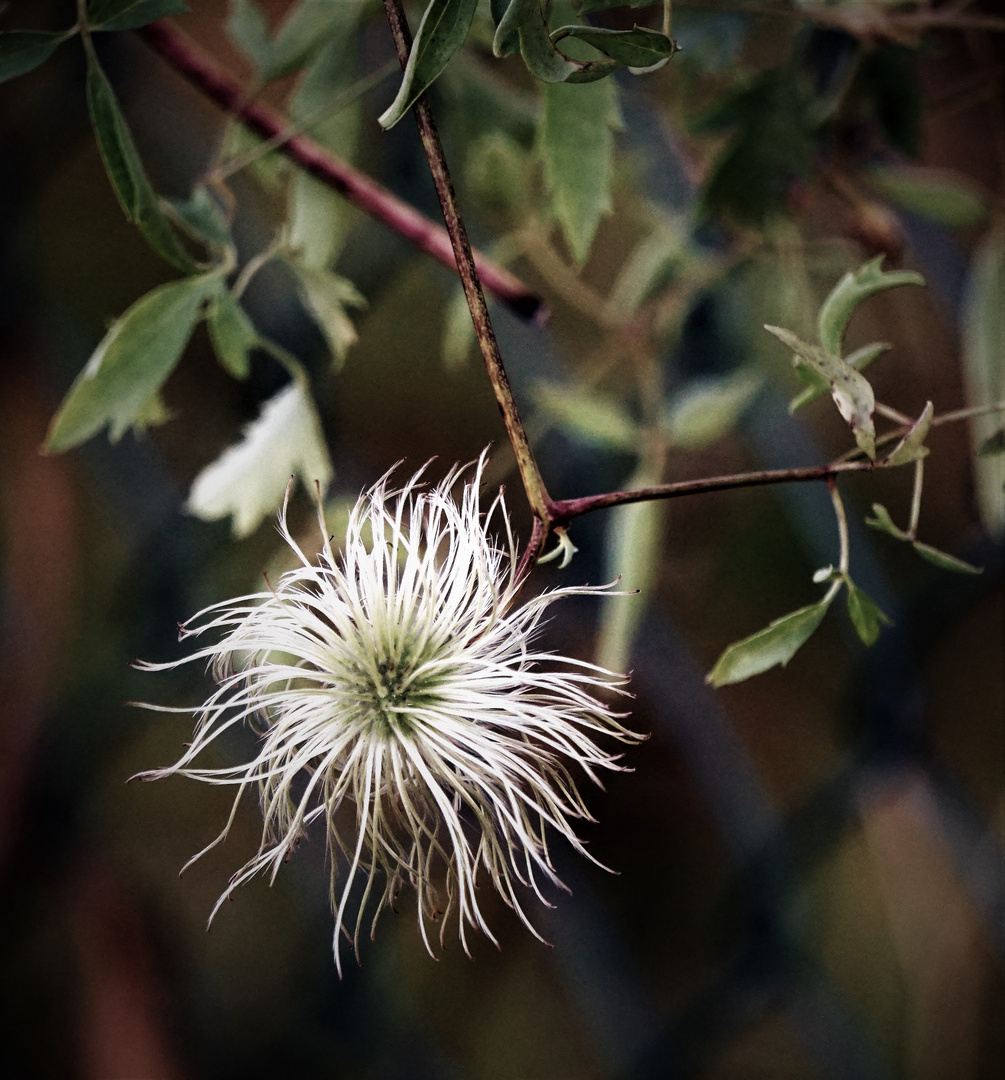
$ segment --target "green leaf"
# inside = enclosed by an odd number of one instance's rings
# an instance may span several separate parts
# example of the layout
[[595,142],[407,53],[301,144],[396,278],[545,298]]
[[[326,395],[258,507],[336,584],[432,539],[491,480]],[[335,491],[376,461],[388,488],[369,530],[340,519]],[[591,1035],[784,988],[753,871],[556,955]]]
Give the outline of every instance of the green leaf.
[[129,130],[112,89],[91,46],[87,46],[87,100],[98,146],[109,177],[128,220],[136,225],[153,248],[178,269],[192,272],[200,268],[179,242],[160,206],[141,163]]
[[665,285],[688,265],[694,254],[681,227],[676,223],[654,215],[653,231],[636,245],[621,267],[610,292],[610,305],[629,318],[635,314],[642,303],[659,288]]
[[536,0],[492,0],[494,13],[497,7],[502,9],[496,23],[496,32],[493,39],[493,53],[498,58],[503,58],[519,51],[520,45],[519,29],[521,21],[528,19],[533,12],[533,4]]
[[138,436],[144,433],[148,428],[162,425],[171,419],[171,414],[162,398],[160,391],[155,391],[140,407],[133,419],[131,426],[134,432]]
[[245,154],[256,152],[254,157],[246,170],[270,193],[278,192],[283,186],[288,176],[294,169],[292,162],[277,150],[271,150],[261,155],[258,151],[264,141],[238,122],[232,122],[227,127],[222,142],[221,156],[225,162],[233,158],[242,158]]
[[548,84],[566,82],[588,82],[603,78],[618,68],[618,62],[609,60],[573,60],[557,48],[550,35],[548,24],[548,7],[540,0],[512,0],[498,25],[493,45],[496,56],[506,56],[515,51],[515,44],[518,40],[521,55],[529,71],[538,79]]
[[585,445],[630,452],[637,451],[642,443],[642,432],[618,400],[613,398],[572,387],[541,381],[532,386],[532,395],[536,405],[543,410],[569,435]]
[[881,291],[904,285],[925,286],[922,275],[908,271],[885,272],[881,269],[884,256],[880,255],[856,270],[845,273],[823,303],[818,316],[818,334],[821,347],[836,355],[841,356],[844,333],[851,318],[858,306],[867,299]]
[[230,7],[226,26],[227,32],[233,42],[252,62],[260,72],[265,68],[271,57],[272,47],[269,21],[255,0],[230,0]]
[[846,602],[849,616],[859,637],[866,646],[871,646],[877,639],[881,631],[882,625],[892,625],[892,621],[886,615],[865,592],[858,588],[850,579],[846,578],[847,589]]
[[916,157],[920,151],[925,107],[924,95],[918,70],[922,49],[896,44],[878,44],[858,56],[859,69],[856,81],[858,91],[871,105],[877,121],[890,145],[908,156]]
[[209,304],[206,317],[209,335],[217,357],[224,369],[237,379],[245,379],[250,371],[250,353],[259,343],[259,336],[253,324],[241,305],[231,295],[227,290],[222,290]]
[[313,401],[299,381],[294,381],[262,406],[261,416],[245,429],[242,440],[229,448],[214,462],[201,471],[193,483],[186,508],[191,513],[205,520],[216,520],[232,514],[234,535],[239,539],[252,533],[263,520],[278,509],[292,475],[299,474],[305,486],[312,488],[316,480],[324,491],[331,479],[332,468]]
[[798,650],[818,628],[842,582],[835,582],[825,597],[818,602],[790,613],[770,623],[768,627],[728,647],[722,654],[706,678],[707,682],[716,687],[743,681],[777,665],[786,666]]
[[878,165],[870,168],[868,174],[872,186],[888,200],[915,214],[950,228],[961,228],[978,224],[986,218],[988,211],[987,202],[977,187],[962,174],[946,169],[907,165]]
[[352,41],[350,32],[362,4],[353,0],[341,0],[335,4],[330,0],[301,0],[287,14],[272,43],[271,51],[262,71],[263,79],[273,79],[302,68],[308,61],[337,36],[344,42]]
[[212,291],[220,286],[220,274],[210,273],[169,283],[154,289],[132,305],[112,326],[70,389],[52,423],[45,447],[50,452],[64,451],[85,441],[108,424],[113,442],[144,415],[143,411],[149,400],[161,387],[176,366],[198,320],[203,302]]
[[[1005,399],[1005,228],[1000,223],[981,239],[973,255],[963,303],[961,364],[966,404],[973,407],[990,405]],[[974,482],[977,505],[983,527],[992,537],[1000,537],[1005,530],[1005,457],[979,457],[974,466]],[[976,451],[995,434],[1001,423],[1001,414],[990,413],[970,419],[971,438]]]
[[930,400],[921,414],[886,460],[886,464],[892,466],[903,465],[927,456],[929,452],[928,448],[923,445],[930,429],[934,413],[934,405]]
[[445,308],[443,334],[441,344],[441,353],[444,366],[447,370],[454,371],[465,365],[477,340],[470,312],[463,289],[457,287],[453,292]]
[[[794,398],[789,405],[789,414],[793,413],[828,393],[830,388],[829,382],[807,365],[802,364],[797,367],[797,375],[807,384],[807,388]],[[888,343],[878,342],[862,347],[846,357],[845,362],[860,372],[865,370],[881,355],[893,347]]]
[[36,68],[46,61],[60,44],[70,36],[66,33],[31,31],[8,31],[0,34],[0,83],[15,78]]
[[386,129],[395,125],[422,94],[436,79],[463,44],[473,20],[479,0],[430,0],[411,49],[399,91],[393,103],[379,118],[380,125]]
[[334,262],[345,239],[346,204],[339,195],[307,173],[300,171],[294,178],[289,191],[288,229],[287,238],[290,249],[296,251],[298,260],[306,266],[325,270]]
[[583,14],[625,6],[636,8],[646,8],[656,6],[661,0],[585,0],[578,11]]
[[873,503],[872,510],[874,517],[865,519],[867,525],[896,539],[903,541],[911,541],[911,535],[897,527],[888,511],[882,504]]
[[983,573],[983,568],[976,567],[962,560],[921,542],[915,541],[913,546],[918,555],[938,567],[945,570],[958,573],[977,575]]
[[560,225],[574,259],[580,264],[586,260],[601,217],[612,209],[611,190],[613,177],[614,129],[620,127],[615,82],[607,81],[584,85],[549,84],[544,87],[544,105],[539,128],[538,147],[544,166],[544,175],[554,214]]
[[349,349],[357,340],[356,330],[346,311],[347,307],[361,308],[366,306],[366,301],[351,282],[336,274],[292,260],[287,260],[287,264],[295,273],[303,300],[315,319],[326,340],[336,368],[341,367]]
[[186,13],[190,10],[182,0],[92,0],[88,5],[88,17],[91,30],[110,31],[121,31],[135,29],[167,16]]
[[[662,546],[664,509],[658,500],[618,506],[609,513],[605,547],[605,574],[609,580],[619,577],[618,590],[629,595],[611,595],[603,599],[598,630],[597,663],[608,670],[623,672],[629,667],[632,645],[657,583]],[[659,482],[660,476],[653,470],[642,466],[628,482],[627,488],[645,487]]]
[[[353,31],[359,5],[351,0],[348,4],[335,5],[329,8],[339,19],[329,22],[331,36],[305,70],[290,106],[291,118],[296,121],[309,121],[311,137],[344,159],[352,160],[356,153],[362,121],[362,98],[318,118],[318,114],[354,84],[358,64],[356,35]],[[299,260],[309,266],[326,269],[335,261],[346,238],[348,206],[341,196],[306,172],[298,171],[288,188],[288,245],[299,252]]]
[[494,130],[480,137],[469,149],[465,179],[493,208],[505,213],[514,215],[518,220],[525,216],[533,198],[534,171],[529,152],[514,139],[502,131]]
[[983,441],[978,448],[978,457],[990,457],[1005,453],[1005,428],[1001,428]]
[[838,356],[822,348],[808,344],[784,328],[766,325],[766,329],[790,348],[801,362],[805,363],[828,382],[833,400],[842,416],[851,427],[858,445],[871,459],[875,459],[875,430],[873,420],[875,400],[871,384],[854,368]]
[[669,60],[677,50],[676,42],[658,32],[637,26],[630,30],[618,30],[578,25],[560,27],[550,35],[552,42],[556,43],[565,38],[573,38],[584,42],[621,64],[629,67],[651,69],[656,65]]
[[200,184],[196,186],[189,200],[165,199],[181,224],[184,230],[206,247],[218,249],[226,248],[232,241],[229,223],[216,199],[205,185]]
[[290,104],[290,115],[293,120],[309,124],[309,131],[312,138],[345,159],[352,159],[355,154],[362,122],[363,101],[359,98],[331,112],[330,106],[336,98],[351,90],[356,82],[359,62],[357,38],[354,29],[358,8],[356,0],[334,6],[330,9],[339,15],[340,22],[334,24],[332,35],[312,60],[304,72]]
[[688,383],[675,395],[668,409],[664,427],[672,445],[686,449],[699,449],[719,440],[731,431],[762,385],[762,378],[750,372],[741,371],[727,377],[695,379]]
[[702,191],[701,208],[704,214],[722,214],[740,222],[760,226],[784,207],[792,182],[807,175],[812,166],[816,123],[812,93],[806,81],[797,70],[775,67],[733,92],[719,97],[715,104],[692,124],[692,130],[703,132],[735,131],[734,137],[715,163]]

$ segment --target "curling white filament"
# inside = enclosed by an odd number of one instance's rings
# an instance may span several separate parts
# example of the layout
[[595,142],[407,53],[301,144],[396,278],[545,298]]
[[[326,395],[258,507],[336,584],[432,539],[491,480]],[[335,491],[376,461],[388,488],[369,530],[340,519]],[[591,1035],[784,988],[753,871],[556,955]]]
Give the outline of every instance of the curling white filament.
[[[313,564],[289,534],[284,504],[278,530],[301,562],[270,590],[209,606],[182,627],[182,638],[212,633],[220,639],[176,663],[140,665],[151,671],[199,660],[210,661],[219,687],[203,705],[189,710],[197,719],[193,742],[176,765],[142,774],[147,780],[178,774],[211,783],[238,785],[234,809],[224,831],[195,860],[226,837],[245,787],[259,786],[264,825],[259,852],[234,875],[209,919],[238,886],[262,870],[274,875],[315,818],[325,817],[331,853],[336,965],[353,883],[361,873],[366,880],[352,935],[357,952],[364,909],[375,888],[382,893],[371,927],[407,880],[417,891],[419,931],[432,953],[425,920],[445,916],[456,907],[461,942],[467,952],[466,929],[478,928],[495,941],[479,907],[476,883],[483,873],[534,934],[517,892],[526,885],[545,903],[540,878],[560,885],[549,857],[545,835],[549,826],[586,855],[571,823],[590,817],[569,768],[573,765],[598,785],[597,768],[618,769],[617,758],[593,741],[598,734],[631,743],[639,739],[595,693],[622,687],[625,679],[601,668],[532,648],[547,608],[562,596],[609,591],[593,587],[559,588],[518,603],[517,550],[501,492],[483,516],[478,493],[486,457],[482,454],[457,503],[450,492],[465,470],[455,467],[435,488],[422,485],[422,470],[396,491],[388,474],[359,499],[351,514],[342,554],[332,551],[321,514],[323,547]],[[261,735],[260,749],[253,761],[225,768],[197,768],[196,759],[224,730],[248,721]],[[339,810],[347,800],[355,807],[356,831],[349,837],[338,832]],[[489,533],[494,520],[504,528],[504,545]]]

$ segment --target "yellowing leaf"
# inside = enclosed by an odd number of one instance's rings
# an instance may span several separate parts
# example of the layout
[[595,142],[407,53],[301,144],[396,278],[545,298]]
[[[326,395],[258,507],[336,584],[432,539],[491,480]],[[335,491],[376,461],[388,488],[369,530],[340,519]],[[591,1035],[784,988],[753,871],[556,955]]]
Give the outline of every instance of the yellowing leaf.
[[831,395],[842,416],[851,427],[859,447],[871,459],[875,459],[875,430],[873,420],[875,400],[871,385],[862,374],[838,356],[821,347],[808,344],[789,331],[779,327],[766,325],[766,329],[790,348],[800,360],[828,381],[831,391]]
[[305,390],[295,381],[266,402],[258,419],[247,426],[240,442],[230,447],[214,462],[201,471],[193,483],[186,508],[191,513],[205,520],[216,520],[232,514],[234,536],[240,538],[251,534],[264,518],[278,510],[291,475],[299,475],[305,485],[312,486],[316,480],[324,491],[332,476],[332,468],[313,403]]
[[895,448],[886,460],[888,465],[895,466],[902,465],[927,456],[929,452],[928,448],[923,445],[930,429],[934,413],[933,403],[928,401],[922,413]]
[[[793,414],[799,409],[811,403],[830,391],[829,385],[824,378],[805,365],[800,365],[797,369],[797,375],[807,383],[807,388],[789,402],[789,413]],[[864,371],[883,353],[889,351],[892,346],[888,343],[876,342],[860,348],[844,358],[845,362],[859,371]]]

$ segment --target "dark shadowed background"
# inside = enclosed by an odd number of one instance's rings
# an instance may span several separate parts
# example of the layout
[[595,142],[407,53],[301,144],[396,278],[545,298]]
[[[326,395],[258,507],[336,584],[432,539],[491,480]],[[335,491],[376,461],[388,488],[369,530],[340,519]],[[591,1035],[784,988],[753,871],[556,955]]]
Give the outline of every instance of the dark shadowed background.
[[[179,879],[178,868],[224,824],[230,795],[186,780],[125,784],[134,772],[174,762],[188,734],[187,721],[136,710],[124,702],[196,703],[210,684],[200,671],[142,675],[130,661],[179,657],[176,625],[207,603],[254,588],[280,546],[270,522],[243,541],[182,511],[191,478],[238,435],[285,376],[264,356],[243,384],[221,371],[200,328],[165,393],[173,421],[111,447],[103,436],[62,457],[39,454],[51,415],[112,317],[170,274],[120,213],[87,124],[82,51],[74,44],[0,93],[0,646],[0,955],[4,969],[0,1068],[7,1077],[154,1080],[263,1077],[500,1080],[702,1077],[706,1080],[992,1080],[1005,1062],[1002,960],[1005,943],[1005,772],[1002,547],[983,534],[974,505],[969,436],[963,424],[934,433],[922,525],[927,541],[985,567],[980,578],[946,575],[860,523],[873,500],[905,516],[910,482],[901,472],[848,480],[855,576],[895,621],[870,651],[833,615],[788,668],[715,692],[702,679],[726,644],[814,598],[811,571],[837,558],[825,488],[757,489],[665,503],[660,557],[642,588],[647,611],[631,652],[634,728],[653,735],[588,803],[600,821],[581,830],[609,874],[561,849],[554,858],[571,891],[534,915],[551,948],[533,939],[495,897],[484,900],[502,949],[477,940],[472,960],[450,939],[435,962],[423,950],[408,896],[338,981],[333,963],[323,838],[305,844],[275,881],[245,886],[205,934],[205,919],[224,884],[258,844],[259,811],[247,800],[228,841]],[[333,495],[352,499],[396,462],[472,460],[489,441],[523,536],[529,522],[487,379],[475,358],[445,366],[440,348],[451,276],[358,214],[338,266],[370,301],[343,372],[329,374],[320,337],[280,273],[263,272],[247,298],[256,321],[312,368],[336,470]],[[686,299],[681,332],[659,359],[664,382],[735,368],[797,257],[814,306],[841,272],[881,250],[931,283],[878,296],[855,318],[848,343],[888,340],[896,349],[875,375],[879,395],[914,416],[930,398],[942,412],[965,404],[957,353],[968,258],[983,228],[949,229],[903,211],[855,215],[828,193],[792,195],[803,239],[774,241]],[[703,94],[697,67],[669,67],[648,83],[624,77],[614,213],[602,222],[583,279],[603,294],[651,215],[691,208],[706,165],[680,119],[679,101]],[[1002,35],[945,30],[918,54],[922,163],[956,168],[1002,204]],[[219,136],[223,118],[130,33],[98,42],[158,190],[183,196]],[[770,386],[735,433],[706,450],[670,455],[665,479],[820,462],[847,447],[847,432],[822,404],[789,418],[783,389]],[[554,310],[546,329],[494,308],[516,393],[531,415],[535,380],[560,380],[596,359],[597,331],[541,267],[525,257],[512,265]],[[374,122],[394,91],[392,78],[366,101],[359,165],[430,215],[437,206],[411,121],[383,135]],[[536,414],[540,460],[552,493],[566,498],[627,483],[632,457],[568,437]],[[691,14],[677,29],[686,53],[720,47],[727,63],[757,64],[790,22],[735,13]],[[576,523],[574,563],[536,571],[538,586],[606,580],[604,514]],[[278,195],[242,176],[237,234],[247,253],[266,242],[283,209]],[[180,23],[240,77],[248,68],[223,33],[224,0],[194,0]],[[548,642],[585,659],[594,653],[598,610],[587,601],[556,607]],[[501,216],[472,167],[457,172],[476,240],[490,242]],[[463,82],[433,93],[450,154],[467,154]],[[74,16],[58,0],[19,0],[3,13],[4,26],[64,27]],[[393,54],[379,18],[360,39],[367,71]],[[821,66],[840,53],[839,31],[817,30]],[[698,237],[711,251],[728,248],[725,228],[712,222]],[[248,731],[220,746],[221,756],[248,752]],[[311,505],[301,493],[292,514],[307,529]],[[764,311],[751,300],[753,279],[769,293]],[[505,68],[522,93],[534,91],[524,74]],[[263,5],[275,21],[288,4]]]

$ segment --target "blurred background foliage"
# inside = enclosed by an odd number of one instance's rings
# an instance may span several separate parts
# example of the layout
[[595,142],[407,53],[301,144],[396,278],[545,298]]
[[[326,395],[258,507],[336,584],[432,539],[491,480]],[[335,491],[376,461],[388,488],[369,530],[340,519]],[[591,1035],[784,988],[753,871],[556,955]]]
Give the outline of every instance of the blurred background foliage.
[[[823,488],[760,489],[627,507],[576,521],[572,564],[535,571],[536,587],[622,577],[640,597],[567,605],[547,630],[555,647],[633,670],[633,728],[653,733],[604,792],[591,792],[590,850],[618,875],[555,853],[571,892],[538,916],[550,950],[529,936],[500,902],[486,900],[503,946],[425,955],[407,901],[340,983],[332,966],[324,844],[306,844],[271,887],[253,882],[204,934],[205,917],[230,873],[257,845],[258,811],[245,804],[229,841],[178,880],[176,870],[215,834],[229,809],[227,793],[181,780],[126,786],[130,774],[175,760],[188,722],[127,709],[129,699],[191,704],[207,692],[203,674],[139,675],[129,661],[177,657],[176,624],[207,603],[253,588],[280,553],[269,521],[242,538],[183,512],[191,481],[251,423],[288,376],[272,356],[257,351],[243,381],[223,371],[201,326],[163,392],[167,422],[111,446],[103,436],[62,457],[39,455],[53,412],[108,325],[145,291],[176,276],[123,218],[89,129],[82,50],[68,42],[44,66],[3,85],[0,100],[0,337],[5,377],[0,402],[0,635],[0,835],[5,1076],[65,1078],[629,1078],[993,1078],[1002,1072],[1005,798],[1001,458],[973,463],[972,444],[995,429],[950,425],[933,432],[922,523],[927,540],[986,568],[980,578],[946,575],[860,523],[873,500],[905,516],[911,481],[900,471],[847,479],[854,573],[895,623],[866,651],[841,620],[828,621],[788,668],[715,692],[702,679],[726,643],[813,599],[810,572],[837,559],[833,517]],[[877,295],[854,317],[847,348],[881,339],[895,348],[871,370],[878,396],[915,417],[930,398],[941,413],[1003,391],[1004,37],[989,4],[691,2],[674,12],[679,55],[656,73],[542,87],[516,55],[494,60],[488,4],[431,94],[473,238],[546,300],[547,327],[494,307],[498,336],[551,492],[560,497],[739,470],[821,463],[848,448],[847,430],[825,401],[789,416],[785,402],[801,388],[765,321],[811,337],[817,306],[841,273],[878,254],[930,283]],[[470,460],[494,439],[493,482],[505,482],[524,537],[530,521],[455,280],[273,153],[229,177],[242,261],[267,247],[284,221],[300,258],[350,279],[368,303],[333,331],[287,268],[273,260],[253,278],[243,299],[255,326],[305,366],[334,466],[332,516],[395,462]],[[277,54],[289,0],[193,0],[176,22],[249,87],[265,71],[263,98],[302,118],[394,57],[379,5],[322,0],[301,7],[310,47]],[[255,145],[131,33],[102,34],[95,44],[158,193],[184,200],[223,144],[232,155]],[[378,87],[310,132],[432,217],[437,204],[411,120],[383,133],[375,122],[397,92],[393,64]],[[14,0],[0,12],[1,29],[61,30],[76,17],[63,0]],[[661,28],[661,10],[590,4],[597,26]],[[302,493],[293,511],[306,534],[312,510]],[[246,753],[248,731],[220,751]]]

